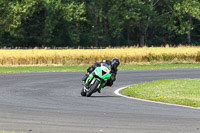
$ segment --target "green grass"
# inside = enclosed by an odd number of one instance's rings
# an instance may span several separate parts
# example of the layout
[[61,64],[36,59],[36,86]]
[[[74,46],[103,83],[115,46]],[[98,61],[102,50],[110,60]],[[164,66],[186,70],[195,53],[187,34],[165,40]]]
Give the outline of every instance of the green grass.
[[13,73],[28,72],[55,72],[70,71],[84,71],[86,70],[88,66],[21,66],[15,67],[17,66],[12,67],[13,66],[9,67],[0,67],[0,73]]
[[169,103],[184,105],[196,107],[200,108],[200,79],[175,79],[171,80],[160,80],[151,82],[143,83],[131,86],[125,89],[121,90],[121,93],[124,95],[138,98],[151,100],[155,101],[159,101]]
[[[86,71],[87,67],[89,67],[89,65],[85,65],[79,66],[80,65],[75,66],[76,65],[72,66],[6,66],[8,67],[1,66],[0,69],[0,73],[11,73],[28,72],[54,72],[71,71]],[[200,64],[159,64],[141,65],[132,65],[128,64],[126,65],[121,65],[119,66],[119,70],[123,70],[140,69],[165,69],[182,68],[200,68]]]
[[0,133],[15,133],[17,132],[12,132],[0,131]]
[[134,65],[121,65],[120,64],[119,69],[125,70],[130,69],[166,69],[181,68],[200,68],[200,64],[151,64],[147,65],[143,64],[139,65],[138,64]]

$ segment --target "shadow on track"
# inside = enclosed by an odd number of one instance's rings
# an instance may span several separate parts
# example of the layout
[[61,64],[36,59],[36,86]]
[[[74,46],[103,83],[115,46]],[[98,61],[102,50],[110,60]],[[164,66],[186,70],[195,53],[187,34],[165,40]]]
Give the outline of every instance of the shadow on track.
[[[119,96],[92,96],[88,97],[84,96],[86,98],[108,98],[121,97]],[[81,97],[83,96],[78,96]]]
[[91,96],[88,98],[92,97],[90,98],[109,98],[116,97],[120,97],[118,96]]

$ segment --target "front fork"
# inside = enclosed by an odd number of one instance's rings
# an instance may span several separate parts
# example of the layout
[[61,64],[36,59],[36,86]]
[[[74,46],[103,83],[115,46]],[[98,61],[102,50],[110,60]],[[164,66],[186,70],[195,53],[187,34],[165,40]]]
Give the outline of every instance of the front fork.
[[90,74],[87,79],[85,83],[85,85],[89,85],[93,78],[94,78],[93,74]]
[[[96,81],[92,79],[94,79],[94,76],[92,72],[88,77],[85,83],[84,84],[85,86],[89,88],[90,86],[89,85],[94,83],[91,82]],[[100,83],[98,87],[97,87],[100,91],[102,87],[103,88],[105,86],[106,82],[104,82],[99,79],[96,79],[100,81]]]
[[[90,87],[89,85],[94,83],[92,83],[92,82],[96,81],[92,79],[94,79],[94,76],[92,72],[87,79],[85,83],[85,86]],[[99,80],[101,84],[96,88],[100,89],[103,88],[105,84],[105,82],[100,81],[102,80],[96,79]]]

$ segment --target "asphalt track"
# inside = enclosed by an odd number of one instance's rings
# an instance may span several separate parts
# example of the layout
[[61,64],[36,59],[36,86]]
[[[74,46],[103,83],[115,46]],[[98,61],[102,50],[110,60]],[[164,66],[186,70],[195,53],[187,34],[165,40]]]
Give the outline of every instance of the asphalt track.
[[163,70],[125,70],[119,71],[115,84],[111,87],[104,88],[101,94],[96,94],[89,98],[80,96],[81,84],[81,79],[84,73],[85,72],[64,72],[42,73],[28,73],[6,74],[0,74],[0,130],[21,132],[28,133],[90,133],[169,133],[200,133],[200,110],[182,107],[152,103],[137,100],[129,99],[115,95],[114,91],[118,88],[133,84],[155,80],[183,78],[200,78],[200,69],[167,69]]

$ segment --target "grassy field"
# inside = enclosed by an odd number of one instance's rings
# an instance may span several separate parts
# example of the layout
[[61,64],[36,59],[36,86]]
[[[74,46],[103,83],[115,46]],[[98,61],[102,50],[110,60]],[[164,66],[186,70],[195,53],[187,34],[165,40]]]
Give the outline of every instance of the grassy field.
[[89,67],[86,65],[82,66],[14,66],[4,67],[0,67],[0,73],[15,73],[30,72],[58,72],[73,71],[87,71],[85,70]]
[[200,63],[200,47],[184,47],[170,48],[160,47],[156,48],[152,47],[148,48],[122,48],[92,49],[77,49],[55,50],[42,49],[14,50],[8,50],[0,49],[0,65],[51,65],[55,64],[62,65],[83,65],[92,64],[93,62],[100,61],[103,59],[111,59],[115,57],[119,58],[122,64],[137,64],[144,63],[148,64],[160,63],[160,64],[167,63],[169,64],[174,63]]
[[171,80],[160,80],[151,82],[143,83],[131,86],[123,90],[121,90],[121,93],[125,95],[138,98],[151,100],[155,101],[159,101],[169,103],[184,105],[196,107],[200,108],[200,79],[175,79]]
[[17,132],[12,132],[0,131],[0,133],[15,133]]
[[[29,72],[57,72],[74,71],[86,71],[86,69],[90,66],[88,65],[78,65],[68,66],[65,65],[61,66],[6,66],[8,67],[2,66],[0,68],[0,73],[12,73]],[[125,70],[142,69],[166,69],[183,68],[200,68],[200,64],[154,64],[144,65],[134,64],[130,65],[131,64],[127,65],[120,65],[118,69],[121,70]]]

